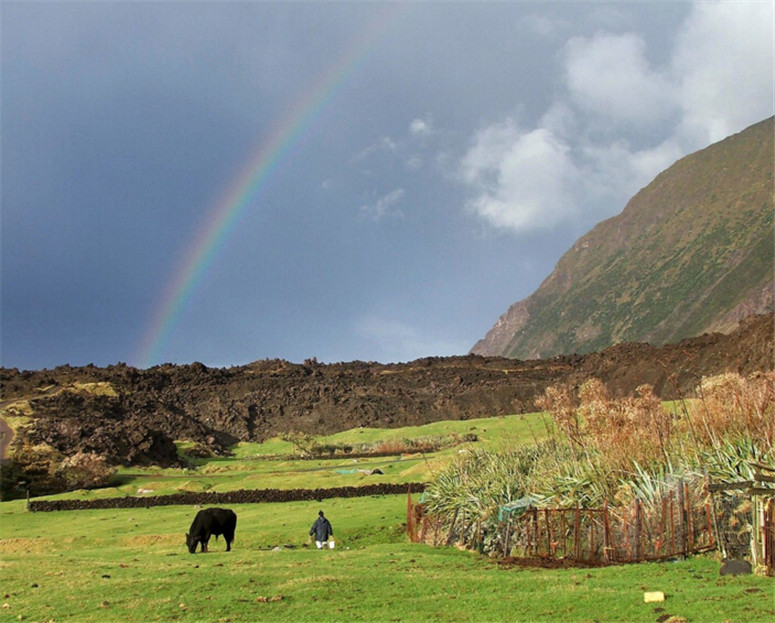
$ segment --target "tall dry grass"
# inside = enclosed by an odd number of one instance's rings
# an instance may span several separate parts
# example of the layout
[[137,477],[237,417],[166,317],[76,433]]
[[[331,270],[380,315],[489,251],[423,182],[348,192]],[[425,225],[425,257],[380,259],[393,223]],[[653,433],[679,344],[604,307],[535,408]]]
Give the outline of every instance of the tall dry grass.
[[702,379],[696,390],[696,398],[684,402],[685,408],[674,411],[667,409],[648,384],[638,387],[634,397],[614,399],[600,380],[591,379],[582,384],[575,394],[568,387],[550,388],[537,403],[550,414],[563,441],[572,451],[573,460],[596,464],[607,472],[622,474],[637,473],[644,468],[658,468],[663,465],[696,462],[710,451],[718,451],[741,440],[754,439],[758,454],[771,455],[775,446],[775,374],[768,372],[745,377],[733,372]]
[[495,517],[498,509],[512,500],[528,496],[552,507],[600,507],[604,501],[625,506],[637,497],[647,504],[656,504],[679,479],[701,494],[707,472],[721,480],[746,480],[753,461],[775,464],[775,396],[772,372],[745,377],[731,373],[702,379],[692,400],[683,401],[684,409],[667,409],[648,384],[638,387],[635,396],[615,399],[600,380],[590,379],[575,391],[567,385],[548,388],[539,403],[555,424],[546,430],[550,438],[530,447],[473,452],[461,456],[431,484],[425,493],[429,512],[455,518],[461,535],[470,534]]
[[703,378],[697,389],[698,399],[689,410],[697,434],[703,443],[715,448],[729,440],[744,436],[750,436],[758,440],[764,449],[771,451],[775,448],[775,414],[772,407],[775,402],[775,372],[766,372],[744,377],[737,373],[729,373]]

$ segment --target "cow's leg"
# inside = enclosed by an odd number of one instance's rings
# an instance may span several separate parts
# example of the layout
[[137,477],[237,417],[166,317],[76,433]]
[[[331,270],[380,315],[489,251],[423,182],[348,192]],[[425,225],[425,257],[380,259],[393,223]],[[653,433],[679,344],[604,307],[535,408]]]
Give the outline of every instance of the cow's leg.
[[206,532],[205,533],[202,539],[202,551],[203,553],[208,552],[208,544],[211,534],[212,533]]

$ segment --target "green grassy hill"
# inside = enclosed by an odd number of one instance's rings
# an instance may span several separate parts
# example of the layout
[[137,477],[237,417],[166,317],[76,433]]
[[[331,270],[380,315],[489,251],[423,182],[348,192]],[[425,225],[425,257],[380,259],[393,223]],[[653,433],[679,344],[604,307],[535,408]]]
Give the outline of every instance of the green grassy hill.
[[557,354],[588,353],[618,343],[636,341],[659,345],[711,331],[729,332],[747,314],[762,313],[772,308],[775,253],[773,242],[773,117],[675,163],[632,198],[621,214],[597,225],[560,259],[554,271],[530,297],[513,305],[471,352],[529,359],[547,357]]
[[[541,568],[504,565],[490,558],[455,548],[410,543],[406,534],[406,495],[391,495],[287,503],[232,505],[239,518],[233,550],[225,553],[224,540],[210,541],[210,553],[191,555],[186,551],[184,535],[198,509],[192,506],[159,506],[148,508],[37,512],[26,511],[23,500],[0,502],[0,567],[3,589],[0,604],[0,621],[121,622],[174,621],[232,623],[258,621],[633,621],[766,621],[772,619],[771,579],[758,576],[718,576],[719,559],[711,555],[670,562],[593,568]],[[239,444],[232,458],[202,459],[196,468],[185,470],[151,468],[121,471],[121,483],[107,490],[73,492],[56,497],[135,495],[140,487],[159,495],[193,487],[224,491],[239,487],[298,486],[301,473],[304,487],[359,483],[365,476],[340,472],[350,461],[278,461],[274,456],[292,451],[292,446],[274,438],[263,444]],[[540,414],[438,423],[392,431],[354,429],[320,441],[350,443],[443,434],[476,433],[475,446],[496,447],[539,438],[547,431]],[[460,448],[418,457],[393,458],[394,468],[377,478],[394,482],[431,476],[435,465],[448,464]],[[336,548],[319,551],[307,543],[308,530],[321,507],[334,525]],[[665,591],[665,603],[644,603],[644,591]],[[391,459],[377,459],[357,464],[386,467]]]

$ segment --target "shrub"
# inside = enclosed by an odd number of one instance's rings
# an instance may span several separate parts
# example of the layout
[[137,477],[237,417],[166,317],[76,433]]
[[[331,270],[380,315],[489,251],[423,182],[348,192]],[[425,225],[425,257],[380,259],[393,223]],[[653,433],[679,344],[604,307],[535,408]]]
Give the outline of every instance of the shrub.
[[308,433],[296,431],[289,431],[280,435],[280,438],[284,441],[291,443],[302,457],[308,458],[313,457],[317,446],[317,442],[314,436]]
[[57,474],[64,480],[68,489],[73,490],[83,488],[87,489],[105,486],[116,473],[116,468],[108,463],[104,457],[93,453],[78,452],[60,462],[56,469]]
[[724,439],[745,436],[760,439],[764,448],[771,450],[775,447],[775,372],[753,374],[746,378],[737,373],[729,373],[703,378],[697,389],[700,400],[696,402],[690,412],[697,435],[707,444],[717,447],[724,443]]
[[79,452],[74,455],[67,457],[46,444],[33,445],[26,443],[16,449],[12,458],[3,463],[0,473],[0,495],[3,500],[8,500],[23,497],[29,492],[31,496],[36,496],[59,493],[64,491],[105,486],[116,472],[116,468],[108,463],[105,458],[96,454]]
[[67,487],[66,483],[56,471],[63,458],[61,454],[51,447],[45,444],[33,445],[29,443],[25,443],[15,449],[12,457],[3,464],[0,473],[0,492],[3,500],[13,499],[23,497],[29,492],[32,496],[44,495],[64,491]]

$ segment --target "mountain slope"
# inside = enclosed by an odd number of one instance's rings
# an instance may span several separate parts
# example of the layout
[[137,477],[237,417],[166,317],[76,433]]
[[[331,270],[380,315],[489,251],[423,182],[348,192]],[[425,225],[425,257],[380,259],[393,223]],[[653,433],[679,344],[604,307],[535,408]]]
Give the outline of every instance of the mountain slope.
[[483,355],[499,355],[524,359],[544,358],[558,354],[587,353],[618,343],[636,341],[658,345],[711,331],[730,332],[745,315],[772,310],[775,253],[773,243],[773,117],[676,162],[632,198],[622,213],[597,225],[562,257],[551,274],[531,296],[512,305],[470,352]]

